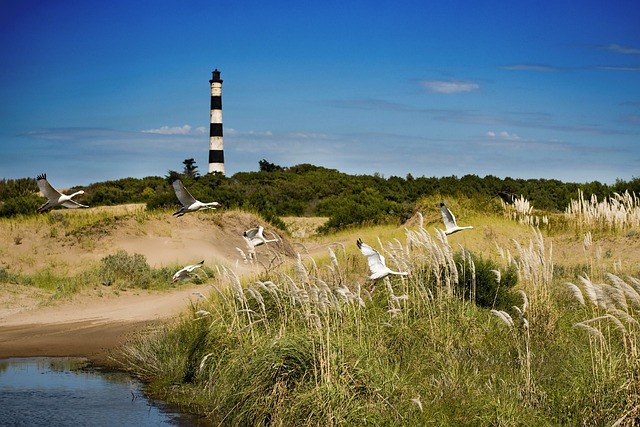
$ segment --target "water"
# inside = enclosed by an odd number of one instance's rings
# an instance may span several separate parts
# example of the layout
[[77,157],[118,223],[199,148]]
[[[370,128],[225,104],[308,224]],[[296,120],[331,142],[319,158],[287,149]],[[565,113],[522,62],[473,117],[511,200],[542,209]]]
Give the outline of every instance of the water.
[[66,358],[15,358],[0,360],[0,426],[6,427],[65,426],[134,426],[138,427],[153,426],[175,426],[188,427],[200,425],[197,418],[173,412],[158,402],[152,401],[144,396],[141,384],[122,373],[104,372],[89,368],[84,359]]

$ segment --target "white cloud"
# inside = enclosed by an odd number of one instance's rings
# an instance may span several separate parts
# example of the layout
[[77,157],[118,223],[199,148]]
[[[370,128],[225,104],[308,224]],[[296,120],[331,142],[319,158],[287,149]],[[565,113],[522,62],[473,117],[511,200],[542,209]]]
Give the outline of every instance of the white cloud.
[[[175,126],[173,127],[165,126],[155,129],[142,130],[143,133],[147,133],[167,135],[187,135],[191,133],[191,125],[186,124],[182,126]],[[196,133],[205,133],[198,130],[205,129],[201,127],[196,129]]]
[[433,80],[423,80],[419,82],[425,89],[431,92],[449,94],[474,91],[479,89],[481,87],[476,83],[465,81],[455,81]]
[[517,141],[521,139],[516,133],[510,133],[506,131],[502,131],[497,133],[493,131],[488,131],[486,135],[491,138],[497,138],[502,140],[513,141]]
[[620,44],[611,44],[605,47],[608,50],[619,53],[624,54],[640,54],[640,49],[636,48],[634,48],[618,45]]

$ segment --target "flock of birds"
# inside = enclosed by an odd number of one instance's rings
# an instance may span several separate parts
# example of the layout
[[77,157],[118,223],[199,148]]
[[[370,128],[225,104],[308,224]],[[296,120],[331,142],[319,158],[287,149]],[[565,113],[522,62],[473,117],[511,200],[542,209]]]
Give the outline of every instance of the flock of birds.
[[[37,212],[41,213],[58,206],[74,209],[75,208],[87,208],[88,206],[73,200],[73,198],[87,193],[81,190],[69,195],[65,195],[53,187],[48,181],[45,174],[37,175],[37,185],[42,194],[47,198],[47,202],[40,206]],[[171,182],[177,198],[182,206],[173,216],[180,217],[188,213],[206,209],[216,209],[222,206],[219,202],[215,202],[204,203],[198,200],[189,192],[179,178]],[[255,247],[268,243],[280,241],[276,238],[272,239],[267,239],[264,235],[264,227],[258,225],[243,232],[242,236],[246,243],[250,254],[255,257]],[[186,281],[196,276],[198,271],[204,265],[204,260],[196,264],[185,266],[174,274],[172,278],[172,283]]]
[[[370,274],[367,279],[371,281],[368,291],[373,292],[378,281],[390,275],[410,276],[410,272],[394,271],[387,267],[384,256],[358,238],[357,246],[363,255],[367,258]],[[62,206],[68,208],[84,208],[89,207],[73,200],[74,197],[86,194],[85,191],[81,190],[69,195],[63,194],[50,185],[46,178],[46,174],[42,174],[37,177],[37,184],[42,194],[48,199],[37,211],[44,212],[56,206]],[[176,195],[182,206],[173,216],[180,217],[187,213],[205,209],[215,209],[222,206],[219,202],[204,203],[194,198],[178,178],[172,184]],[[243,232],[243,237],[251,254],[255,254],[255,247],[268,243],[278,241],[278,239],[268,239],[264,237],[264,228],[259,225]],[[467,229],[473,229],[473,226],[459,226],[453,214],[445,204],[441,201],[440,208],[445,228],[444,233],[448,235]],[[196,264],[186,266],[174,274],[171,282],[186,281],[195,276],[195,271],[203,266],[204,260]],[[498,194],[506,203],[512,203],[516,200],[513,193],[499,192]]]

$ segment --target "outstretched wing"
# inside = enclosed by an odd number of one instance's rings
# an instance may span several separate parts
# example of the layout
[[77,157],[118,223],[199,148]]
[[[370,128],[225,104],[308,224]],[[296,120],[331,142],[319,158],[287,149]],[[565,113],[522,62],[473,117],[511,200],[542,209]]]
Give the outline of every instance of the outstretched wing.
[[249,238],[247,239],[252,239],[259,235],[263,233],[263,228],[262,226],[258,226],[247,230],[243,233],[243,236]]
[[73,200],[68,200],[64,202],[61,205],[67,208],[82,208],[89,207],[89,206],[81,204]]
[[56,200],[63,195],[49,184],[46,178],[46,174],[42,174],[37,177],[37,184],[42,194],[49,200]]
[[441,211],[444,223],[446,229],[449,229],[457,227],[457,224],[454,216],[444,203],[440,203]]
[[196,264],[185,267],[186,271],[190,272],[197,268],[201,267],[204,263],[204,260],[202,260],[202,261]]
[[376,250],[358,238],[357,245],[363,255],[367,257],[368,263],[372,276],[376,276],[379,273],[381,273],[386,270],[385,257]]
[[180,179],[176,179],[172,184],[176,195],[181,204],[185,207],[190,206],[197,201],[186,188],[185,188]]

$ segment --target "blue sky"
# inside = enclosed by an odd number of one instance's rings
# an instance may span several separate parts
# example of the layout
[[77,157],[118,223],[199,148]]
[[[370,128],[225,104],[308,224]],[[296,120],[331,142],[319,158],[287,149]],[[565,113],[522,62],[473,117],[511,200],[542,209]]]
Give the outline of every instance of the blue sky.
[[0,178],[21,178],[46,172],[54,186],[65,187],[127,177],[164,176],[169,169],[181,171],[183,159],[194,158],[202,174],[207,171],[210,80],[213,69],[220,69],[223,82],[223,114],[226,175],[257,170],[261,158],[286,167],[306,162],[354,174],[433,176],[465,175],[557,179],[568,182],[629,180],[640,175],[640,2],[634,1],[412,1],[167,1],[1,0],[0,9]]

